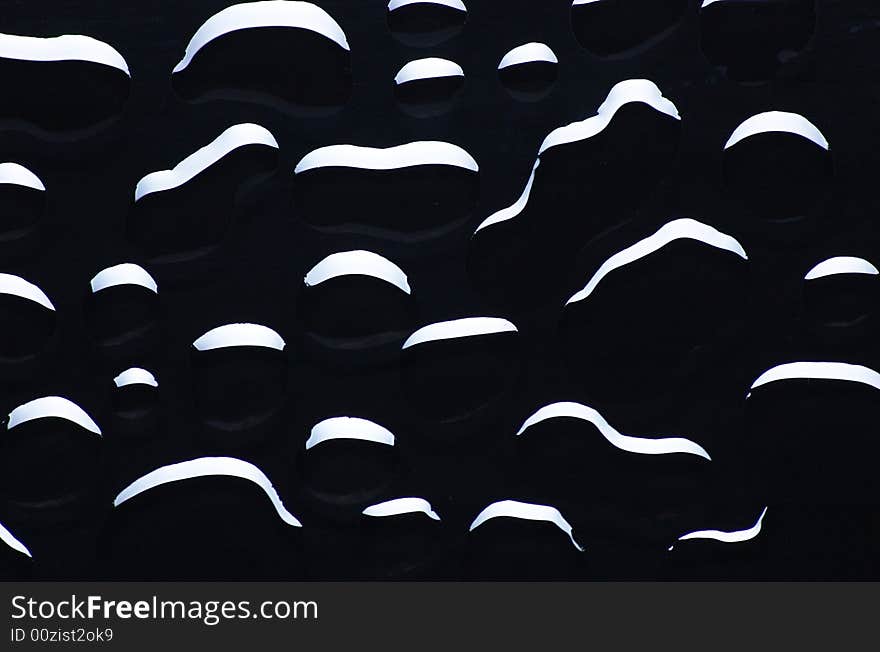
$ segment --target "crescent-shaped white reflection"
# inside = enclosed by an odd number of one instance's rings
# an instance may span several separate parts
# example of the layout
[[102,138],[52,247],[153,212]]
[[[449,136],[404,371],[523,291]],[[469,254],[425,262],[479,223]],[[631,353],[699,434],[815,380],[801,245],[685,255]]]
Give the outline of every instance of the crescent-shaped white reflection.
[[477,162],[463,149],[448,142],[434,141],[417,141],[387,148],[376,148],[351,145],[333,145],[314,150],[303,157],[295,167],[294,173],[299,174],[316,168],[335,167],[342,167],[375,170],[391,170],[422,165],[448,165],[476,172],[480,171]]
[[426,499],[415,497],[407,497],[389,500],[370,506],[363,510],[364,515],[375,517],[383,517],[417,513],[422,513],[432,519],[437,521],[441,520],[439,516],[433,509],[430,503]]
[[147,370],[136,367],[132,367],[122,372],[114,378],[115,387],[120,388],[132,385],[145,385],[153,387],[158,387],[158,383],[153,374]]
[[554,524],[567,535],[577,550],[584,551],[583,547],[574,539],[572,526],[555,507],[528,503],[511,500],[502,500],[489,505],[480,512],[470,526],[469,531],[473,531],[484,523],[493,518],[506,517],[524,520],[549,522]]
[[535,177],[535,173],[540,164],[540,159],[537,159],[532,169],[524,189],[522,193],[515,203],[496,212],[483,221],[474,231],[474,235],[481,230],[498,223],[512,219],[519,215],[525,208],[528,202]]
[[10,548],[32,559],[32,555],[28,548],[18,539],[0,522],[0,539]]
[[271,132],[259,125],[251,123],[243,123],[229,127],[210,143],[191,154],[178,163],[174,168],[153,172],[143,177],[137,184],[135,190],[135,202],[150,194],[170,190],[184,184],[238,148],[253,145],[260,145],[278,149],[278,144]]
[[384,281],[396,287],[407,294],[412,294],[406,274],[396,265],[382,256],[372,252],[363,250],[350,251],[334,253],[324,258],[309,271],[304,278],[306,286],[312,287],[334,278],[351,275],[370,276]]
[[[788,380],[804,379],[827,380],[839,380],[859,383],[880,389],[880,373],[870,368],[860,365],[839,362],[799,361],[777,365],[762,373],[751,385],[751,390],[773,382]],[[751,396],[751,391],[747,396]]]
[[771,111],[752,116],[738,126],[731,135],[724,147],[725,151],[745,139],[758,134],[774,132],[783,133],[788,133],[800,136],[827,150],[831,149],[829,143],[820,130],[802,115],[787,112]]
[[40,178],[29,169],[17,163],[11,162],[0,163],[0,184],[16,185],[29,188],[40,191],[46,191],[45,186]]
[[206,351],[223,348],[251,346],[268,348],[283,351],[286,343],[277,332],[270,328],[262,325],[246,323],[235,323],[217,327],[205,333],[193,342],[193,346],[199,351]]
[[55,307],[44,292],[37,286],[15,275],[0,273],[0,294],[5,294],[22,298],[36,303],[51,311],[55,311]]
[[278,493],[267,476],[256,466],[240,459],[227,457],[204,457],[165,466],[156,469],[136,480],[118,494],[114,500],[114,507],[118,507],[136,496],[159,486],[175,482],[196,478],[215,476],[237,477],[252,482],[261,488],[268,497],[281,520],[294,527],[301,527],[301,522],[286,509]]
[[387,8],[389,12],[394,11],[402,7],[417,4],[430,4],[449,7],[450,8],[459,10],[463,12],[467,11],[465,4],[460,0],[390,0]]
[[509,332],[518,332],[516,326],[506,319],[490,317],[472,317],[440,322],[428,325],[419,329],[409,336],[402,346],[402,350],[421,344],[435,341]]
[[102,434],[100,428],[94,421],[80,406],[65,398],[57,396],[47,396],[30,401],[15,408],[9,413],[7,423],[7,431],[22,424],[42,418],[59,418],[73,423],[88,431],[98,435]]
[[686,438],[643,438],[624,435],[611,426],[599,412],[592,408],[582,404],[573,402],[558,402],[543,407],[527,418],[518,431],[516,436],[521,436],[531,427],[546,420],[558,418],[574,418],[589,422],[595,426],[606,440],[618,449],[628,452],[651,455],[656,455],[680,453],[694,455],[711,461],[711,457],[702,446]]
[[730,235],[725,234],[706,224],[689,218],[682,218],[667,223],[650,236],[613,255],[604,262],[595,273],[584,288],[567,300],[566,305],[586,299],[595,289],[603,278],[615,270],[650,255],[676,240],[683,239],[695,240],[710,246],[736,254],[747,261],[748,256],[740,243]]
[[308,450],[324,442],[333,440],[348,439],[372,442],[390,446],[395,446],[395,436],[386,428],[367,419],[354,417],[340,416],[326,419],[314,425],[311,430],[310,435],[305,444],[305,449]]
[[863,258],[847,256],[831,257],[823,261],[814,266],[805,276],[805,280],[812,280],[833,275],[848,274],[879,275],[880,272],[873,264]]
[[177,73],[185,69],[201,49],[210,42],[229,33],[246,29],[274,27],[284,27],[306,29],[321,35],[336,43],[346,51],[350,50],[345,33],[337,22],[325,11],[312,3],[287,0],[264,0],[262,1],[238,4],[225,8],[208,19],[195,33],[187,45],[183,59],[173,68],[173,73]]
[[108,66],[119,70],[131,77],[128,66],[124,58],[115,48],[100,40],[84,35],[64,35],[53,37],[41,37],[0,34],[0,58],[41,62],[66,61],[83,61]]
[[398,72],[394,79],[396,86],[415,81],[448,77],[464,77],[464,72],[460,65],[450,60],[434,57],[409,61]]
[[90,285],[92,293],[96,293],[107,288],[124,285],[133,285],[145,288],[158,294],[158,287],[156,282],[148,272],[137,264],[129,263],[123,263],[103,269],[91,279]]
[[558,59],[552,49],[544,43],[534,42],[529,42],[516,47],[507,52],[502,58],[498,65],[498,70],[517,65],[539,62],[554,63],[558,63]]

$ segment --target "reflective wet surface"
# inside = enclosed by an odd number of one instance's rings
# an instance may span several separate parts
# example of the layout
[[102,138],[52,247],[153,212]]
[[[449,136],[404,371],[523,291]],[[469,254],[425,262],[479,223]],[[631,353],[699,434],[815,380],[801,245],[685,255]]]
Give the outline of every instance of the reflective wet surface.
[[[19,3],[4,7],[5,30],[37,40],[0,39],[0,77],[6,81],[0,126],[0,405],[0,577],[11,579],[877,579],[880,574],[880,485],[876,478],[880,352],[875,331],[880,246],[877,198],[880,7],[852,0],[444,2],[394,0],[240,3],[213,0],[121,7],[110,16],[97,0],[62,0],[50,10]],[[92,40],[44,42],[60,35],[88,35]]]

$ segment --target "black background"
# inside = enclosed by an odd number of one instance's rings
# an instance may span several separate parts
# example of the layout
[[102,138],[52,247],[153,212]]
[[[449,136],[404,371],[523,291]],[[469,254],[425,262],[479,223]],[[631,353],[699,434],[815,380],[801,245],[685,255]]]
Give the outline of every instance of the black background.
[[[746,416],[744,397],[752,380],[769,366],[792,360],[842,360],[878,367],[875,338],[814,331],[804,308],[803,275],[819,260],[843,253],[880,261],[876,228],[877,112],[880,105],[880,7],[869,1],[819,1],[814,38],[790,78],[782,70],[766,83],[732,82],[702,55],[697,2],[658,43],[607,59],[590,54],[575,40],[567,1],[472,2],[462,32],[431,48],[408,47],[390,34],[384,2],[320,2],[344,29],[352,51],[352,99],[331,115],[296,115],[254,102],[185,103],[172,91],[170,75],[193,31],[227,2],[0,2],[0,30],[29,35],[87,34],[114,45],[126,58],[134,79],[121,123],[106,140],[60,144],[24,137],[13,128],[0,130],[1,159],[21,162],[41,176],[49,192],[37,250],[3,261],[3,269],[41,286],[58,309],[57,339],[34,373],[6,372],[1,407],[6,411],[37,396],[60,394],[83,406],[105,431],[98,467],[81,467],[76,489],[96,485],[89,497],[58,508],[9,506],[4,523],[34,552],[33,576],[46,579],[443,578],[867,579],[877,577],[880,516],[872,490],[842,496],[822,490],[848,481],[853,471],[829,463],[797,485],[760,491],[763,451],[800,449],[801,438],[852,448],[859,473],[871,473],[878,410],[875,396],[815,390],[769,395],[756,423]],[[690,216],[735,235],[749,252],[748,297],[735,335],[698,372],[641,396],[596,391],[595,371],[566,367],[566,342],[558,337],[562,303],[553,299],[511,307],[468,274],[469,241],[476,224],[519,197],[543,137],[554,128],[593,115],[615,82],[634,77],[652,79],[682,114],[680,146],[661,183],[632,214],[612,215],[606,231],[584,238],[556,292],[576,291],[604,258],[675,217]],[[310,360],[300,343],[302,276],[325,255],[358,247],[385,255],[406,270],[417,302],[417,325],[468,316],[506,316],[519,326],[513,385],[478,418],[440,427],[411,405],[396,360],[364,365]],[[443,140],[464,147],[480,164],[480,195],[464,224],[436,237],[410,242],[350,232],[320,233],[307,225],[294,202],[293,167],[316,147],[340,143],[386,147],[417,140]],[[281,145],[277,173],[232,228],[207,267],[162,276],[125,237],[136,182],[147,173],[167,168],[240,121],[269,128]],[[764,222],[744,214],[723,183],[722,148],[732,130],[747,117],[766,110],[794,111],[808,117],[829,139],[833,161],[832,197],[806,229]],[[190,343],[210,328],[239,320],[269,325],[285,337],[288,372],[281,415],[257,439],[242,431],[218,435],[202,423],[193,398],[198,380]],[[713,452],[712,471],[645,466],[621,476],[589,450],[580,452],[585,484],[557,482],[557,471],[518,456],[513,433],[540,405],[559,400],[581,401],[600,410],[622,433],[691,437]],[[314,422],[336,415],[362,416],[383,424],[398,436],[396,460],[372,460],[382,488],[344,504],[322,505],[305,491],[303,445]],[[134,359],[110,360],[96,347],[86,308],[89,278],[106,266],[127,261],[143,263],[160,284],[162,342]],[[297,533],[284,529],[251,485],[224,480],[201,480],[156,491],[156,503],[111,516],[112,497],[132,480],[158,466],[210,454],[241,456],[262,468],[305,527]],[[427,55],[454,59],[466,72],[465,86],[448,111],[419,118],[397,106],[392,79],[404,62]],[[505,52],[525,41],[546,41],[560,59],[558,78],[549,95],[536,102],[518,102],[499,82],[496,66]],[[113,429],[113,376],[132,364],[152,370],[159,381],[161,418],[140,440]],[[467,526],[484,505],[506,498],[556,504],[588,550],[578,556],[560,532],[515,524],[468,536]],[[437,527],[406,521],[385,530],[356,517],[365,504],[399,496],[424,496],[444,519]],[[754,544],[667,551],[676,537],[692,529],[746,529],[769,502],[764,531]],[[575,220],[592,210],[588,186],[536,211]],[[76,461],[30,450],[28,463],[51,478]],[[669,316],[650,302],[638,324],[648,341]],[[339,188],[353,211],[383,213],[381,203],[364,205],[355,189]],[[482,361],[479,351],[463,356],[462,383]],[[629,195],[633,180],[622,175],[605,194]],[[754,437],[768,437],[753,458],[742,452]],[[412,190],[389,183],[387,203]],[[7,447],[4,464],[23,465]],[[686,283],[686,264],[670,265]]]

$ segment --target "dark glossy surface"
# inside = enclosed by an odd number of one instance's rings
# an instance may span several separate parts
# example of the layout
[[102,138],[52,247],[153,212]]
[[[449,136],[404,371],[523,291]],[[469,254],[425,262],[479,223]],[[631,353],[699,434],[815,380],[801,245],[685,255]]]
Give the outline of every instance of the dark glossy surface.
[[[880,491],[876,478],[878,389],[845,381],[784,381],[748,391],[762,371],[789,360],[832,360],[880,368],[873,278],[830,277],[805,283],[805,272],[830,256],[856,255],[880,265],[876,179],[880,158],[880,6],[867,0],[819,0],[810,21],[791,1],[769,2],[779,18],[752,32],[748,16],[723,28],[695,0],[667,15],[637,1],[605,13],[590,35],[569,1],[467,1],[468,12],[389,15],[384,1],[320,1],[346,32],[351,59],[302,34],[238,35],[209,53],[194,82],[170,74],[197,26],[231,2],[223,0],[122,2],[111,11],[99,0],[54,0],[48,3],[0,2],[6,31],[28,35],[86,34],[113,44],[127,60],[133,81],[62,75],[72,88],[22,66],[14,78],[21,93],[0,112],[0,161],[17,161],[40,175],[46,197],[0,189],[0,271],[28,279],[51,297],[56,313],[1,294],[0,407],[4,414],[37,396],[65,395],[94,417],[104,437],[50,417],[2,431],[0,521],[33,552],[33,562],[2,546],[2,577],[168,579],[879,579]],[[641,104],[628,104],[594,139],[550,149],[542,158],[528,206],[518,218],[472,234],[485,218],[519,198],[545,136],[555,128],[592,116],[617,81],[650,78],[680,111],[680,123]],[[479,164],[479,174],[446,165],[370,171],[339,166],[293,175],[297,162],[317,148],[343,143],[385,149],[423,139],[462,146]],[[236,456],[260,467],[303,528],[284,525],[258,486],[235,478],[203,478],[164,485],[113,509],[113,497],[135,479],[163,465],[216,454]],[[280,150],[238,152],[174,191],[133,202],[134,185],[147,173],[169,168],[235,123],[259,123],[276,137]],[[738,238],[749,260],[682,239],[610,275],[581,308],[563,306],[608,257],[679,217],[692,217]],[[705,447],[713,459],[630,453],[614,447],[590,423],[562,418],[515,433],[534,410],[557,401],[575,401],[598,410],[620,433],[636,437],[685,437]],[[406,61],[435,56],[458,62],[468,75],[449,107],[434,113],[407,112],[391,80]],[[305,289],[302,278],[325,255],[357,249],[373,250],[406,270],[412,296],[364,276]],[[550,91],[522,100],[496,65],[514,43],[546,42],[560,59]],[[788,135],[757,136],[723,150],[732,130],[752,115],[771,110],[796,112],[815,124],[830,142],[830,154]],[[420,326],[470,316],[503,316],[518,332],[440,341],[400,352],[401,341]],[[268,324],[287,342],[283,352],[247,347],[197,353],[192,341],[219,324]],[[335,415],[368,418],[396,434],[395,447],[341,439],[304,449],[312,426]],[[584,552],[553,524],[504,518],[468,529],[484,506],[505,498],[555,506],[565,516]],[[121,262],[139,263],[158,281],[160,297],[113,289],[92,298],[87,283],[98,271]],[[363,516],[368,505],[407,495],[425,498],[440,515]],[[750,529],[766,505],[761,533],[744,543],[676,540],[687,531]],[[160,386],[117,389],[112,378],[131,365],[151,370]],[[40,237],[17,244],[5,235],[34,227]],[[750,34],[753,47],[736,47],[734,27]],[[268,60],[275,56],[298,58],[290,70]],[[56,147],[46,130],[64,131]]]

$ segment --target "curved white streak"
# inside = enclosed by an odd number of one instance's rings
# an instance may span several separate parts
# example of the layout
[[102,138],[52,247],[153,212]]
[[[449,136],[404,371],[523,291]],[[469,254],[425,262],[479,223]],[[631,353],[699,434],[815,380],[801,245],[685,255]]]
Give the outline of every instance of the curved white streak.
[[617,111],[627,104],[638,102],[646,104],[660,113],[667,115],[677,120],[681,119],[676,106],[664,96],[658,87],[651,81],[644,79],[631,79],[620,82],[613,87],[595,115],[582,121],[572,123],[554,130],[545,138],[539,150],[539,156],[550,148],[587,139],[596,135],[602,131],[609,125]]
[[351,145],[336,145],[319,148],[305,155],[295,167],[294,173],[299,174],[312,169],[327,167],[349,167],[374,170],[390,170],[421,165],[448,165],[478,172],[480,167],[470,154],[463,149],[448,142],[436,141],[417,141],[387,148],[376,148]]
[[437,521],[441,520],[428,501],[422,498],[412,497],[394,499],[370,506],[363,510],[364,515],[375,517],[381,517],[392,516],[415,513],[422,513],[432,519]]
[[246,323],[235,323],[221,326],[211,329],[193,342],[193,346],[200,351],[207,351],[221,348],[251,346],[270,348],[280,351],[284,350],[286,343],[277,332],[270,328],[262,325]]
[[146,175],[137,184],[135,190],[135,202],[149,194],[168,190],[181,186],[238,148],[251,145],[262,145],[278,149],[278,144],[271,132],[259,125],[251,123],[243,123],[229,127],[210,143],[186,157],[173,168],[154,172]]
[[129,499],[156,487],[173,482],[202,477],[215,476],[223,476],[236,477],[250,481],[258,485],[268,496],[281,520],[294,527],[301,527],[300,521],[287,510],[270,480],[259,468],[252,464],[236,458],[222,457],[204,457],[158,468],[136,480],[118,494],[114,500],[114,507],[118,507]]
[[474,235],[482,229],[504,221],[511,220],[520,214],[525,208],[528,202],[534,181],[536,171],[540,164],[540,159],[537,159],[533,167],[523,192],[517,201],[513,204],[492,214],[479,225],[474,231]]
[[396,265],[382,256],[372,252],[363,250],[350,251],[334,253],[326,257],[313,267],[304,277],[304,281],[307,286],[312,287],[334,278],[350,275],[360,275],[373,277],[385,281],[401,290],[407,294],[412,294],[406,274]]
[[153,374],[147,370],[142,368],[132,367],[122,372],[114,378],[115,387],[120,388],[135,384],[147,385],[153,387],[158,387],[158,383]]
[[505,54],[498,65],[498,71],[511,66],[537,62],[558,63],[558,59],[552,49],[544,43],[534,42],[531,42],[515,47]]
[[172,72],[177,73],[185,69],[191,62],[199,50],[212,41],[234,31],[256,28],[279,27],[299,28],[309,30],[321,35],[335,42],[346,51],[350,50],[345,33],[337,22],[325,11],[312,3],[306,2],[282,0],[265,0],[263,1],[238,4],[226,8],[210,17],[195,33],[188,44],[183,58],[174,68]]
[[595,115],[585,120],[554,129],[546,136],[539,149],[539,155],[534,164],[525,188],[517,201],[513,204],[492,214],[477,227],[474,233],[489,226],[517,217],[526,207],[537,170],[541,162],[540,155],[550,148],[584,140],[596,135],[608,126],[619,108],[630,102],[643,102],[660,112],[680,120],[680,116],[674,104],[663,96],[658,87],[650,80],[628,80],[618,83],[613,87]]
[[799,361],[778,365],[762,373],[752,384],[750,389],[753,390],[761,386],[778,381],[800,379],[831,380],[840,380],[860,383],[880,389],[880,373],[867,367],[860,365],[838,362]]
[[0,163],[0,184],[8,184],[26,187],[41,191],[46,191],[45,187],[42,181],[31,171],[18,163],[10,162]]
[[24,544],[19,540],[0,522],[0,539],[7,545],[14,550],[27,556],[28,557],[32,558],[32,554]]
[[728,1],[730,0],[703,0],[703,2],[701,6],[701,10],[720,1],[723,2]]
[[431,4],[449,7],[450,8],[459,10],[463,12],[467,11],[465,4],[460,0],[390,0],[388,7],[388,11],[390,12],[405,6],[416,4]]
[[582,290],[576,293],[567,301],[566,305],[583,300],[593,292],[603,278],[616,269],[632,263],[649,255],[678,239],[692,239],[716,248],[728,251],[748,261],[748,256],[739,242],[733,237],[723,233],[708,225],[689,218],[681,218],[665,224],[652,235],[613,255],[604,262]]
[[743,122],[734,130],[724,147],[725,151],[746,138],[763,133],[774,132],[790,133],[807,139],[825,150],[829,150],[829,143],[821,131],[803,116],[794,113],[775,111],[771,111],[754,115]]
[[401,68],[394,79],[396,85],[422,80],[450,77],[464,77],[464,72],[460,65],[447,59],[433,57],[409,61]]
[[593,424],[607,441],[617,448],[627,452],[651,455],[681,453],[695,455],[711,461],[711,457],[702,446],[686,438],[643,438],[624,435],[611,426],[599,412],[585,405],[573,402],[558,402],[543,407],[527,418],[518,431],[517,436],[521,435],[529,428],[545,420],[568,417],[582,420]]
[[378,443],[390,446],[395,446],[395,435],[382,426],[366,419],[351,417],[334,417],[323,420],[312,427],[310,435],[305,444],[305,449],[309,450],[315,446],[326,441],[342,439],[351,439]]
[[78,425],[84,429],[98,435],[102,434],[100,429],[90,416],[80,407],[66,398],[55,396],[47,396],[30,401],[15,408],[8,414],[7,431],[27,422],[43,418],[58,418],[66,420]]
[[753,526],[744,530],[734,531],[706,530],[697,531],[685,534],[678,538],[679,541],[698,539],[706,539],[718,541],[724,543],[737,543],[747,541],[756,538],[761,530],[763,519],[767,512],[766,505],[757,520]]
[[421,328],[411,334],[402,346],[402,350],[421,344],[434,341],[508,332],[518,332],[516,326],[506,319],[489,317],[471,317],[461,319],[434,323]]
[[553,523],[561,530],[566,533],[577,550],[583,552],[584,548],[573,537],[572,527],[557,509],[551,506],[533,504],[510,500],[503,500],[491,504],[481,511],[470,526],[469,531],[472,531],[490,519],[501,517],[509,517],[523,520],[540,521]]
[[55,311],[54,306],[44,292],[37,286],[17,276],[0,273],[0,294],[5,294],[15,296],[32,301],[42,306],[51,311]]
[[873,264],[863,258],[846,256],[833,257],[823,261],[814,266],[805,276],[805,280],[812,280],[828,276],[842,274],[855,274],[878,275],[880,272]]
[[131,263],[123,263],[103,269],[91,279],[90,286],[93,294],[108,288],[123,285],[136,285],[147,289],[158,294],[158,287],[156,282],[148,272],[138,265]]
[[63,35],[55,37],[37,37],[6,34],[0,34],[0,58],[44,62],[77,60],[100,64],[120,70],[131,77],[128,66],[124,58],[117,50],[107,43],[85,35]]

